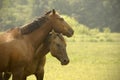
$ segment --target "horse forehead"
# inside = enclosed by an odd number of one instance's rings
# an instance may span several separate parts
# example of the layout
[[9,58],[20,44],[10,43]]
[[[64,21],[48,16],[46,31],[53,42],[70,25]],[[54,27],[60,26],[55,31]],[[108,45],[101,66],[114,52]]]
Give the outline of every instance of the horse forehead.
[[66,44],[64,40],[63,40],[59,37],[58,36],[55,38],[55,42],[61,44]]
[[56,14],[51,14],[50,17],[58,18],[62,17],[60,15]]
[[51,42],[52,41],[57,42],[60,42],[60,39],[58,37],[52,38]]

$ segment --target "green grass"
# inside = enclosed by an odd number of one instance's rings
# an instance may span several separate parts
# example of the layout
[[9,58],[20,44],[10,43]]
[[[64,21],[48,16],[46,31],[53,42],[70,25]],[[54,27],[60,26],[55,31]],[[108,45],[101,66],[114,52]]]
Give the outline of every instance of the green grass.
[[[47,60],[45,68],[45,76],[44,80],[77,80],[120,80],[119,74],[120,74],[120,42],[101,42],[97,43],[93,42],[76,42],[72,43],[68,43],[68,49],[67,47],[69,57],[70,57],[71,62],[66,66],[61,66],[59,62],[50,55],[47,56]],[[29,80],[34,80],[34,76],[30,76],[32,77],[29,77]]]
[[[118,40],[117,41],[111,42],[80,42],[79,40],[75,41],[67,42],[67,49],[68,55],[70,59],[70,63],[68,65],[64,66],[61,65],[59,61],[54,58],[49,54],[48,56],[47,54],[47,59],[45,67],[45,75],[44,80],[120,80],[120,40],[117,39],[118,38],[120,37],[120,34],[115,35],[114,33],[113,35],[111,36]],[[28,80],[35,80],[35,78],[34,76],[30,76],[29,75]]]

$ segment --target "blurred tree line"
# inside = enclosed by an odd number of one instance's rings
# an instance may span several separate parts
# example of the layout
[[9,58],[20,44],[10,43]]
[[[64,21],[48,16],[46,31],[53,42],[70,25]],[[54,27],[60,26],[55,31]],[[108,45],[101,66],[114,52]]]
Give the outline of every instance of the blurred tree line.
[[44,14],[44,12],[50,10],[54,8],[59,12],[75,18],[78,22],[87,26],[90,28],[98,28],[101,30],[105,28],[105,27],[109,27],[113,32],[120,32],[120,26],[119,28],[120,22],[120,0],[0,0],[0,25],[1,29],[6,29],[10,27],[13,27],[22,25],[26,23],[32,19],[39,16]]

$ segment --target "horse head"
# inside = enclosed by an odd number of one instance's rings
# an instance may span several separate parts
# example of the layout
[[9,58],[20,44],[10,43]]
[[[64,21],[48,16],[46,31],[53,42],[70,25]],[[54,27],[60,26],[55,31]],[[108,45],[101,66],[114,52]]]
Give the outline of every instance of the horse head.
[[50,51],[52,55],[53,56],[57,58],[61,63],[63,65],[65,65],[69,63],[69,59],[67,55],[66,48],[66,44],[64,39],[62,35],[54,32],[53,34],[52,32],[51,38],[50,42],[51,41],[50,47]]
[[55,32],[59,33],[63,33],[61,34],[68,36],[66,37],[71,37],[74,33],[74,31],[66,21],[61,17],[60,17],[58,13],[53,9],[53,10],[48,12],[45,14],[51,22],[51,25]]

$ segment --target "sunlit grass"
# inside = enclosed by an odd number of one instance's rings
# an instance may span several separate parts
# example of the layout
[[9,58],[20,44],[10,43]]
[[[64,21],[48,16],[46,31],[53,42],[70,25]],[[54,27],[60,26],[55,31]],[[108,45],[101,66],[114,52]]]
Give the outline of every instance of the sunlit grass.
[[[47,54],[47,59],[45,67],[45,73],[44,80],[120,80],[120,46],[120,42],[119,40],[115,42],[85,42],[75,41],[67,42],[67,49],[68,55],[70,59],[70,63],[68,65],[64,66],[62,66],[58,60],[54,58],[49,54],[48,56]],[[34,76],[30,76],[29,75],[28,80],[35,80],[35,78]]]

